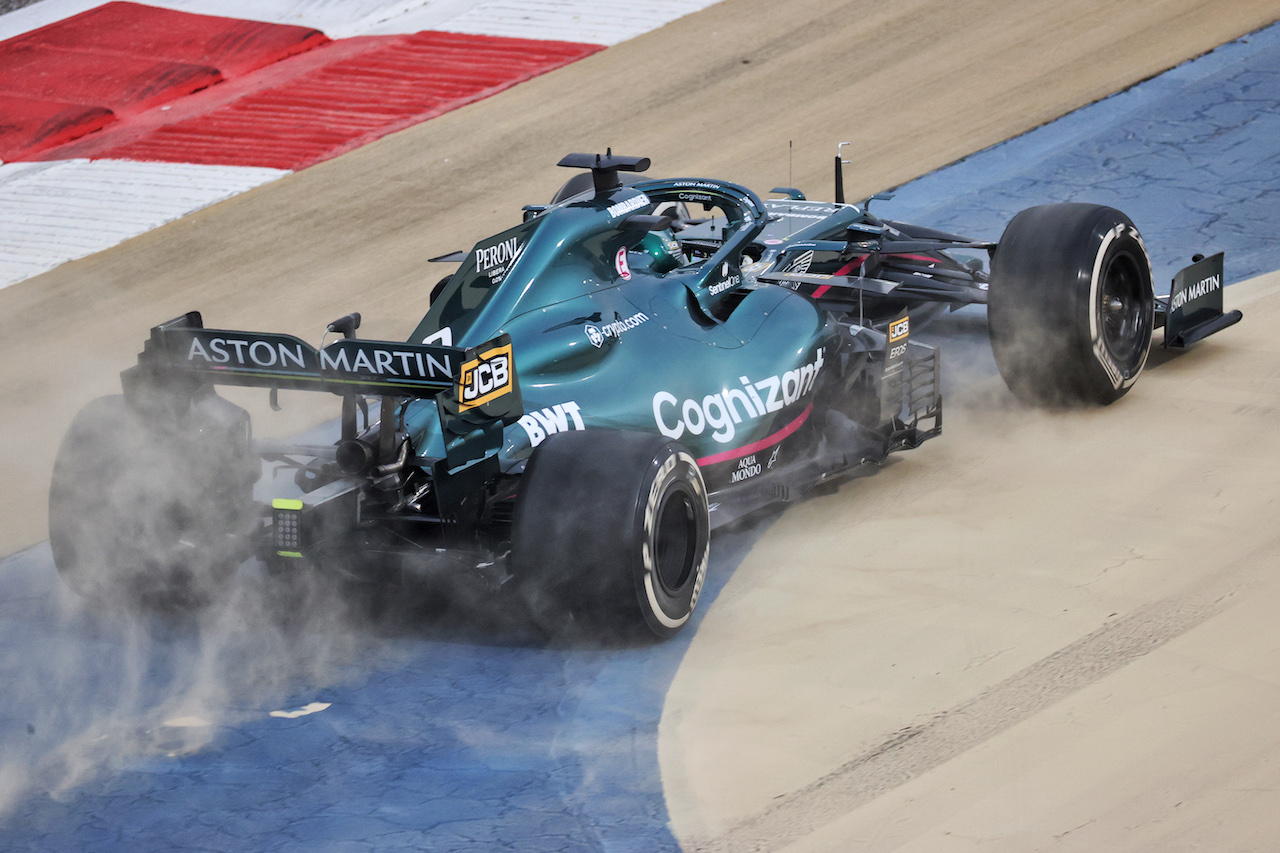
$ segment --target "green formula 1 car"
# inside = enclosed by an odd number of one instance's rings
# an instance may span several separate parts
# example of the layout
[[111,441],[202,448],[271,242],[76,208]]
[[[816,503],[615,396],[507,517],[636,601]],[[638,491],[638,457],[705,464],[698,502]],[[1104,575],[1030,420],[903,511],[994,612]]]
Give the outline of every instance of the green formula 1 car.
[[[461,264],[433,292],[428,310],[407,343],[358,339],[355,314],[331,323],[320,347],[286,334],[208,329],[195,311],[155,327],[135,366],[122,373],[123,395],[94,400],[74,420],[56,460],[50,499],[50,537],[56,566],[71,585],[88,596],[189,604],[208,600],[244,560],[257,556],[276,572],[319,570],[380,584],[428,573],[473,573],[495,589],[518,589],[537,611],[672,635],[689,621],[704,583],[712,530],[940,434],[939,354],[910,336],[939,312],[986,303],[996,360],[1011,389],[1027,401],[1056,406],[1111,402],[1127,391],[1143,368],[1155,329],[1164,324],[1166,345],[1186,346],[1240,318],[1221,311],[1221,254],[1180,272],[1170,297],[1155,297],[1146,250],[1134,225],[1116,209],[1077,203],[1022,211],[995,245],[875,217],[865,205],[843,204],[837,165],[837,202],[811,202],[793,189],[768,202],[736,183],[707,179],[642,180],[646,158],[573,154],[559,165],[582,169],[548,205],[526,206],[522,223],[445,259]],[[323,391],[341,397],[341,418],[333,442],[255,442],[247,413],[215,393],[218,384]]]

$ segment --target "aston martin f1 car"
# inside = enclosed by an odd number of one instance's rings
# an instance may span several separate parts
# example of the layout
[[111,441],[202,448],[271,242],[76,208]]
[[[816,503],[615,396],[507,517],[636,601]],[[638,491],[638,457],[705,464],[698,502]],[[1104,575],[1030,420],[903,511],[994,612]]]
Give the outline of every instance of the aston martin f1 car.
[[[647,158],[570,154],[559,165],[582,170],[547,204],[525,206],[521,223],[444,259],[460,265],[435,288],[424,316],[407,342],[359,339],[357,313],[332,322],[318,347],[292,335],[207,328],[196,311],[155,326],[136,364],[122,373],[123,395],[94,400],[73,421],[56,460],[50,496],[50,537],[56,566],[71,586],[89,596],[189,604],[208,600],[245,559],[257,556],[275,572],[318,570],[380,584],[432,572],[474,574],[496,589],[517,589],[535,610],[671,636],[690,620],[705,580],[712,529],[931,440],[942,430],[938,351],[911,338],[930,318],[965,305],[986,305],[996,361],[1011,390],[1027,401],[1054,406],[1110,403],[1128,391],[1143,369],[1156,327],[1168,346],[1186,346],[1240,319],[1222,311],[1222,255],[1198,260],[1179,274],[1169,297],[1155,297],[1146,249],[1133,222],[1113,208],[1061,203],[1022,211],[995,244],[876,217],[864,204],[844,203],[837,156],[836,202],[813,202],[791,188],[768,202],[738,184],[705,178],[644,180]],[[320,391],[341,398],[336,440],[310,444],[254,441],[247,412],[215,393],[220,384]]]

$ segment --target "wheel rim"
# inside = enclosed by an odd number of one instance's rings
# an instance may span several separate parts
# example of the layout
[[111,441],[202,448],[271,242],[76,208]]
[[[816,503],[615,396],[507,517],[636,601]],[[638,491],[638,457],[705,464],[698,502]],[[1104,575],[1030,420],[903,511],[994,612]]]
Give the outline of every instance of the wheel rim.
[[696,530],[694,507],[689,495],[682,490],[677,490],[666,497],[659,511],[654,546],[657,578],[664,590],[670,594],[675,594],[688,582],[693,572],[695,560]]
[[1122,365],[1131,366],[1140,358],[1149,320],[1149,308],[1144,280],[1135,257],[1130,252],[1121,252],[1110,259],[1103,274],[1099,308],[1102,320],[1102,336],[1104,344],[1115,361]]

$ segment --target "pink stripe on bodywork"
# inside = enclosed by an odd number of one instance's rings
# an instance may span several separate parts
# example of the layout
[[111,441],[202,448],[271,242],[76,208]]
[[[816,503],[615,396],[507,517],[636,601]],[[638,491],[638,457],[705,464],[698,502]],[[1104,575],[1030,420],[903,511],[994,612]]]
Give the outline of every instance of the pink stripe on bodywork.
[[[851,261],[836,271],[835,275],[846,275],[855,268],[861,265],[867,256],[863,255]],[[826,291],[830,289],[830,285],[820,285],[814,292],[811,297],[815,299],[820,298]]]
[[700,458],[696,461],[701,468],[721,462],[733,460],[774,446],[797,431],[810,415],[813,407],[810,403],[803,412],[793,421],[777,432],[765,438],[745,446]]

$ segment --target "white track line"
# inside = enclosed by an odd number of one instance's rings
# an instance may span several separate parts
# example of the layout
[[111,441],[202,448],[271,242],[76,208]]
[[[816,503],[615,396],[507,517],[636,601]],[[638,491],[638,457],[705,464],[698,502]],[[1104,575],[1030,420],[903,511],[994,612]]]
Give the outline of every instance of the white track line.
[[428,24],[425,17],[430,7],[406,13],[395,20],[370,28],[369,33],[413,32],[422,29],[436,29],[461,33],[613,45],[637,36],[714,4],[715,0],[638,0],[620,3],[615,0],[489,0],[471,5],[470,9],[441,21]]
[[[366,34],[399,34],[432,29],[464,33],[613,45],[715,4],[719,0],[480,0],[270,0],[147,0],[147,5],[188,12],[318,28],[334,38]],[[0,17],[0,41],[99,6],[104,0],[45,0]]]
[[110,247],[200,209],[286,175],[287,171],[274,169],[104,160],[71,160],[40,163],[13,163],[0,165],[0,288]]

